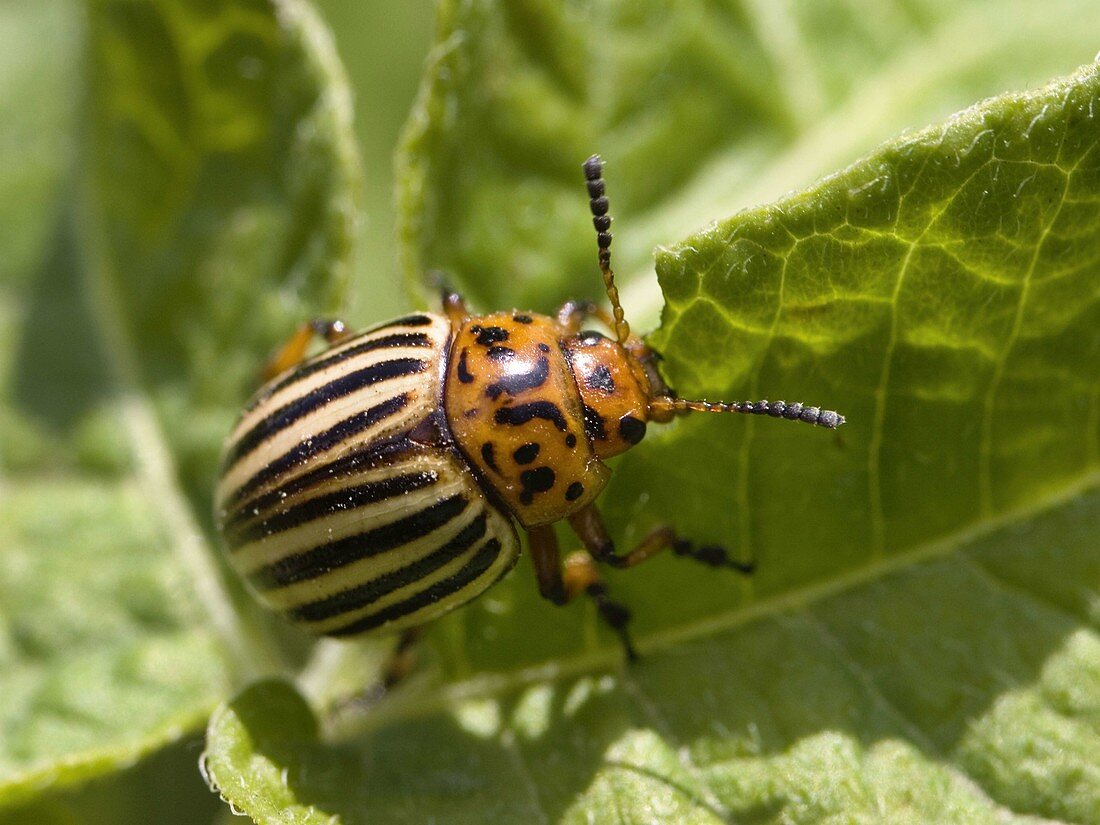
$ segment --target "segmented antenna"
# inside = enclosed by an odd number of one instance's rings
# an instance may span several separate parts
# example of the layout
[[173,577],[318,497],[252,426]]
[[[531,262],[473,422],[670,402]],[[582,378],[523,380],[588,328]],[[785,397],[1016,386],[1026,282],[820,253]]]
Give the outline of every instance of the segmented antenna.
[[610,264],[611,258],[610,248],[613,236],[610,231],[612,219],[608,214],[609,202],[605,194],[605,184],[602,177],[603,163],[599,155],[592,155],[583,165],[593,218],[593,224],[597,232],[598,254],[599,266],[603,277],[606,293],[612,307],[614,319],[614,329],[617,341],[620,345],[625,344],[630,335],[630,328],[625,319]]
[[832,410],[823,410],[814,406],[807,406],[800,403],[787,403],[781,400],[774,402],[764,400],[752,402],[710,402],[702,400],[689,400],[677,398],[661,397],[653,400],[650,406],[655,412],[676,413],[681,414],[694,411],[724,413],[734,412],[743,414],[762,415],[806,423],[831,429],[835,429],[845,423],[845,417]]

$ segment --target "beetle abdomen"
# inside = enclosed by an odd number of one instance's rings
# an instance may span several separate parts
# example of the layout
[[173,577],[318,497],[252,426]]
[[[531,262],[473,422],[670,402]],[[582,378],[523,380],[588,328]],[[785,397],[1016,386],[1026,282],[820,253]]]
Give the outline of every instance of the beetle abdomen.
[[415,443],[408,435],[439,408],[443,362],[450,331],[449,321],[437,315],[404,318],[350,339],[272,380],[255,396],[228,442],[218,494],[218,517],[232,564],[270,606],[317,634],[349,636],[385,627],[388,631],[420,624],[478,595],[515,562],[519,547],[511,521],[486,500],[469,469],[451,446]]

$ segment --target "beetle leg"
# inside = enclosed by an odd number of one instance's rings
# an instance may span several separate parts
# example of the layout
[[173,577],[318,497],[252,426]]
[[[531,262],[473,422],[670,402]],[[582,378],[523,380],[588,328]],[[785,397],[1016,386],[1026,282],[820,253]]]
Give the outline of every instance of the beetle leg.
[[266,364],[262,375],[265,382],[296,365],[305,359],[307,351],[315,336],[320,335],[331,345],[338,343],[350,335],[343,321],[335,319],[315,319],[300,326],[294,334],[275,354]]
[[419,626],[406,629],[400,633],[397,641],[383,665],[379,679],[358,692],[338,700],[328,708],[329,715],[335,718],[351,713],[366,711],[380,701],[412,672],[417,660],[417,645],[425,629]]
[[540,594],[557,605],[564,605],[582,593],[593,599],[601,618],[619,637],[629,661],[636,661],[638,657],[627,627],[630,619],[630,610],[623,605],[609,598],[606,586],[591,555],[585,551],[577,551],[567,557],[563,571],[558,540],[553,528],[548,525],[528,530],[530,551],[534,563]]
[[691,542],[680,537],[670,526],[657,526],[631,550],[621,555],[617,553],[598,509],[592,504],[568,517],[569,523],[595,559],[621,569],[629,568],[641,563],[667,549],[671,549],[675,555],[686,557],[713,567],[728,567],[745,574],[753,573],[756,562],[731,558],[725,548],[718,545],[706,545],[697,547]]
[[381,679],[381,687],[384,692],[388,692],[407,677],[412,672],[417,660],[417,645],[423,634],[424,627],[417,626],[406,629],[402,632],[383,669]]
[[540,594],[548,600],[559,606],[564,605],[570,600],[565,588],[561,567],[560,549],[556,534],[551,526],[535,527],[528,531],[530,553],[534,566]]
[[457,293],[447,288],[443,289],[441,299],[443,312],[454,325],[461,325],[470,315],[469,311],[463,297]]
[[557,314],[558,323],[565,328],[566,334],[572,335],[580,331],[585,320],[589,317],[595,317],[609,329],[613,330],[615,321],[612,315],[604,308],[591,301],[579,301],[569,300],[559,310]]
[[449,282],[446,273],[440,270],[431,270],[426,273],[425,279],[430,287],[438,294],[442,311],[452,323],[457,326],[461,324],[470,317],[470,313],[462,295],[455,291]]

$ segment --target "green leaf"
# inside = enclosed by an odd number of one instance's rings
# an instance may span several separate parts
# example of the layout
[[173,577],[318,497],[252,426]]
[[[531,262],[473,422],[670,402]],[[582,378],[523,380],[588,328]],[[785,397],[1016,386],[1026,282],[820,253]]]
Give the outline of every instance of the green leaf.
[[[772,198],[845,160],[860,127],[894,131],[975,92],[1004,90],[1029,70],[1032,85],[1065,60],[1078,27],[1047,17],[1047,4],[968,4],[962,12],[895,12],[914,25],[897,29],[889,54],[838,6],[792,4],[790,18],[718,16],[711,6],[528,3],[441,5],[437,45],[400,161],[407,261],[424,268],[448,270],[486,310],[508,305],[548,312],[569,295],[600,295],[593,234],[579,165],[594,148],[603,152],[616,231],[615,262],[625,276],[628,316],[638,331],[661,299],[653,273],[636,274],[631,243],[680,243],[658,257],[658,275],[668,308],[652,341],[663,355],[669,384],[688,397],[787,399],[838,409],[854,421],[835,435],[760,420],[686,420],[671,428],[653,427],[643,446],[622,457],[602,505],[621,544],[636,543],[655,522],[672,522],[700,541],[722,543],[761,562],[752,583],[719,573],[717,586],[699,588],[700,571],[683,564],[623,577],[612,585],[637,610],[637,630],[652,633],[728,611],[732,606],[834,574],[946,533],[1062,485],[1046,462],[1064,462],[1070,478],[1081,472],[1096,350],[1086,310],[1061,330],[1071,354],[1058,356],[1049,381],[1065,412],[1032,417],[1036,387],[991,386],[992,370],[1014,322],[1019,286],[1008,282],[994,302],[989,281],[968,278],[940,291],[937,229],[968,266],[994,266],[996,280],[1023,279],[1036,233],[1051,214],[1031,215],[1059,192],[1060,183],[1015,162],[987,165],[993,135],[980,121],[946,123],[948,142],[935,154],[939,129],[886,146],[844,177],[785,201],[779,211],[748,213],[690,236],[647,233],[659,223],[678,233],[721,217],[767,192],[755,179],[732,177],[698,146],[699,131],[674,126],[685,98],[730,121],[710,151],[780,183]],[[445,670],[451,677],[541,662],[608,645],[592,613],[559,610],[554,633],[528,633],[550,621],[522,560],[518,573],[474,607],[445,620],[437,632]],[[780,24],[802,37],[817,73],[835,90],[814,121],[772,140],[773,121],[743,108],[744,87],[771,101],[796,84],[778,69],[754,87],[736,79],[771,63],[759,57]],[[1005,99],[1003,130],[1017,134],[1016,151],[1053,151],[1046,136],[1062,116],[1054,106],[1028,130],[1042,108]],[[1062,447],[992,462],[993,432],[1022,424],[1062,435]],[[966,182],[965,194],[918,247],[898,295],[900,260],[928,217]],[[1024,486],[1017,493],[978,489],[978,450],[961,448],[972,439],[989,441],[987,480],[1007,471]],[[603,61],[575,66],[547,45],[584,35]],[[838,20],[833,36],[849,50],[844,61],[827,58],[839,50],[814,44],[812,20]],[[681,190],[651,181],[682,155],[697,159]],[[1061,279],[1068,292],[1043,294],[1057,315],[1093,287]],[[931,346],[911,354],[904,337],[908,325]],[[659,596],[659,582],[694,597],[686,604]],[[648,128],[668,121],[645,155],[637,156]],[[1087,266],[1091,247],[1079,241],[1067,255]],[[713,41],[741,44],[723,64]],[[1076,19],[1100,21],[1100,7],[1087,3]],[[562,98],[581,107],[546,121]],[[1094,56],[1087,34],[1074,48],[1083,61]],[[983,46],[964,60],[958,44],[979,39]],[[947,501],[923,487],[959,486]],[[891,175],[890,166],[911,147],[911,161]],[[1080,377],[1064,379],[1063,360],[1073,360]],[[586,81],[576,90],[566,81],[570,70]],[[724,82],[699,85],[701,69]],[[750,147],[763,142],[770,146],[765,159]],[[1047,257],[1064,254],[1051,237]],[[1088,222],[1069,208],[1061,219]],[[910,189],[927,155],[930,166]]]
[[[332,307],[344,284],[359,172],[351,141],[349,97],[325,31],[300,0],[224,0],[208,3],[89,0],[85,16],[68,2],[7,3],[0,13],[3,62],[0,144],[7,147],[0,182],[5,220],[0,239],[15,240],[0,267],[0,543],[5,572],[0,583],[0,807],[30,805],[58,788],[119,769],[201,725],[236,679],[284,668],[281,654],[223,579],[206,533],[217,451],[267,352],[302,319]],[[86,108],[79,112],[82,70],[89,80]]]
[[807,594],[748,623],[733,616],[703,637],[660,649],[626,672],[602,675],[582,666],[471,681],[436,697],[415,696],[366,717],[369,730],[340,745],[322,742],[308,705],[284,683],[257,684],[213,716],[205,766],[225,797],[258,822],[590,822],[594,821],[729,822],[1029,822],[1027,813],[1067,822],[1092,822],[1100,815],[1100,775],[1094,759],[1099,746],[1100,644],[1092,620],[1096,591],[1077,583],[1097,581],[1096,528],[1100,494],[1094,491],[975,536],[927,548],[920,559],[818,599]]
[[370,324],[409,312],[409,297],[398,275],[394,204],[394,148],[415,95],[432,36],[433,0],[404,0],[399,4],[361,2],[357,0],[316,0],[315,5],[329,26],[352,87],[357,110],[356,137],[366,172],[359,233],[352,265],[355,275],[354,288],[349,289],[343,315],[351,323]]
[[186,489],[206,522],[212,481],[222,440],[258,379],[258,363],[312,312],[336,310],[344,288],[360,173],[352,140],[350,98],[327,32],[302,0],[222,0],[205,4],[136,3],[131,0],[91,0],[92,79],[90,176],[99,299],[114,316],[110,331],[141,356],[132,376],[148,385]]
[[[658,255],[658,272],[668,305],[654,339],[673,385],[686,395],[779,397],[827,404],[850,416],[837,434],[770,420],[697,418],[659,429],[623,458],[601,503],[624,547],[660,521],[759,561],[752,581],[666,557],[608,580],[612,593],[633,608],[643,663],[620,672],[620,653],[587,604],[561,610],[539,601],[528,565],[476,602],[439,623],[433,653],[444,685],[413,685],[367,715],[345,744],[325,744],[301,699],[270,684],[244,693],[215,716],[208,737],[207,767],[224,796],[262,823],[334,816],[341,821],[832,821],[1023,822],[1032,816],[1082,823],[1100,818],[1100,643],[1096,624],[1100,514],[1100,131],[1095,116],[1100,76],[1093,66],[1034,93],[1002,95],[932,128],[889,141],[859,163],[800,193],[707,227]],[[711,217],[736,208],[757,189],[730,168],[707,190],[724,157],[777,179],[826,171],[839,149],[830,141],[875,81],[885,97],[854,123],[855,140],[902,125],[886,115],[935,110],[956,95],[1022,72],[1011,42],[1031,69],[1053,61],[1050,43],[1086,43],[1041,17],[970,6],[966,19],[925,10],[920,40],[895,63],[863,31],[883,18],[844,20],[803,58],[848,53],[819,77],[826,102],[785,140],[775,136],[744,112],[742,82],[696,86],[702,69],[748,72],[768,39],[751,32],[727,64],[698,44],[745,30],[694,8],[599,4],[615,22],[585,27],[589,5],[443,4],[440,43],[406,147],[403,204],[410,267],[444,267],[487,304],[549,307],[577,279],[598,286],[578,165],[593,147],[610,157],[609,189],[621,239]],[[607,149],[579,140],[589,99],[623,130]],[[568,60],[587,36],[634,67],[613,84],[601,64]],[[681,86],[647,93],[635,111],[592,90],[641,94],[642,78]],[[983,31],[979,19],[995,33],[963,71],[959,51]],[[798,89],[786,66],[763,90]],[[724,146],[732,114],[737,112],[744,137]],[[804,141],[816,134],[829,143],[810,159]],[[667,200],[668,176],[689,181]],[[678,173],[657,162],[686,157]]]
[[653,248],[677,242],[706,223],[806,186],[908,128],[923,127],[984,97],[1039,85],[1094,58],[1100,9],[1092,0],[925,0],[864,4],[841,0],[723,3],[623,0],[608,2],[538,0],[455,2],[439,3],[436,44],[399,159],[399,216],[406,278],[416,287],[433,268],[449,273],[485,311],[513,305],[546,311],[568,298],[603,296],[593,270],[592,228],[578,189],[578,167],[594,151],[603,154],[616,230],[616,270],[627,285],[626,307],[638,324],[654,323],[663,301],[652,277]]
[[128,768],[103,775],[76,787],[59,787],[48,790],[41,789],[24,805],[0,808],[0,823],[6,825],[130,825],[134,823],[155,822],[159,825],[192,825],[217,822],[225,807],[216,795],[212,794],[195,767],[197,754],[201,749],[201,741],[193,736],[181,740]]

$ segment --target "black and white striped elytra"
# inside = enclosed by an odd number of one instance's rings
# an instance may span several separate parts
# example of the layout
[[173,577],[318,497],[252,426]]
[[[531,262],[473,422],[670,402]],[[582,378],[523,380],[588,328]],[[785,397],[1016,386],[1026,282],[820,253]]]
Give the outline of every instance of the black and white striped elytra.
[[433,421],[441,407],[445,356],[452,328],[445,317],[423,314],[399,319],[349,339],[268,382],[250,402],[227,443],[216,501],[217,515],[233,566],[266,603],[313,633],[347,637],[380,629],[397,630],[420,625],[466,602],[494,583],[514,564],[520,549],[511,519],[487,498],[467,465]]

